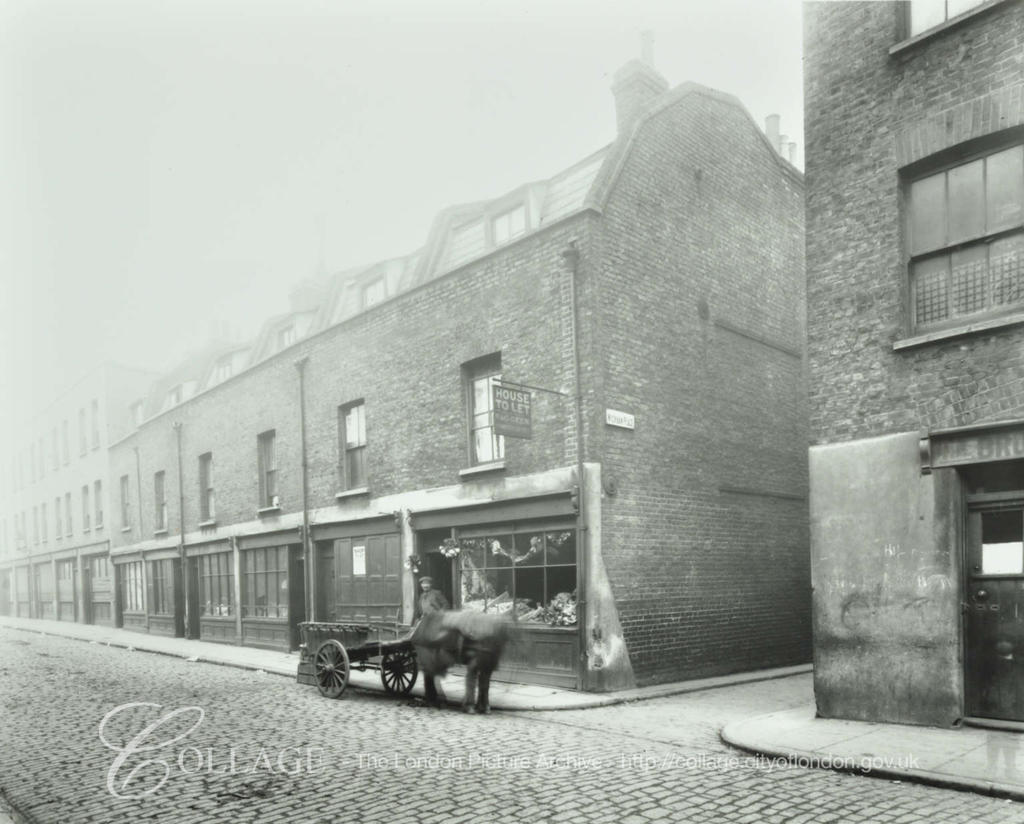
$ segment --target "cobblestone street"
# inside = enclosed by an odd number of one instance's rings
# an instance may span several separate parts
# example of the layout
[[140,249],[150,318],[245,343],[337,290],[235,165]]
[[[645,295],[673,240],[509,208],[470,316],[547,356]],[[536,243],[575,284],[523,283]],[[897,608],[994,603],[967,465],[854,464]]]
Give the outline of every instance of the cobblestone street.
[[[729,720],[805,703],[810,694],[810,675],[750,684],[607,708],[549,713],[498,713],[485,717],[430,710],[413,701],[351,691],[333,703],[285,678],[0,628],[0,789],[29,822],[281,822],[531,822],[763,821],[994,822],[1024,821],[1024,805],[967,793],[759,761],[722,745],[716,733]],[[182,711],[141,738],[143,728],[176,710]],[[138,742],[134,753],[116,751],[134,737]]]

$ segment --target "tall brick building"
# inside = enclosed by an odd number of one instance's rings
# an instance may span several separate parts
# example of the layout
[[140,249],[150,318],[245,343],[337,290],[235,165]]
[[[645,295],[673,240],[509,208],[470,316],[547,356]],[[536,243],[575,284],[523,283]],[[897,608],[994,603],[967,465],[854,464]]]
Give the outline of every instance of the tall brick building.
[[1024,270],[1024,12],[1020,2],[941,2],[806,3],[805,40],[808,321],[812,444],[810,460],[816,688],[819,712],[824,716],[943,725],[973,718],[1024,720],[1024,640],[1019,616],[1024,607]]
[[129,404],[154,378],[154,374],[114,364],[96,367],[11,432],[3,445],[0,478],[0,614],[111,625],[115,622],[114,581],[109,559],[111,527],[108,447],[132,429]]
[[[120,614],[124,627],[281,648],[295,647],[300,620],[412,621],[416,575],[431,574],[455,607],[515,613],[524,639],[502,670],[508,678],[595,690],[806,661],[810,654],[807,514],[802,180],[734,97],[690,83],[673,89],[647,64],[634,60],[614,80],[619,133],[613,143],[551,178],[528,183],[492,200],[450,207],[437,216],[423,249],[303,285],[295,291],[289,312],[269,322],[252,346],[193,362],[157,384],[140,408],[141,425],[110,449],[116,528],[111,555],[120,581]],[[503,431],[502,411],[518,413]]]

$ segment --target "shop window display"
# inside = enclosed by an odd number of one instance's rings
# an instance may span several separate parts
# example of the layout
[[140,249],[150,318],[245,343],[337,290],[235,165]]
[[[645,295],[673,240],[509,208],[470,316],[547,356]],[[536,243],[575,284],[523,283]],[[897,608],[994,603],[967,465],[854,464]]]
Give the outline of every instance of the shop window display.
[[498,532],[481,536],[447,540],[440,551],[449,557],[458,557],[462,606],[464,610],[513,615],[519,621],[558,626],[573,626],[576,622],[576,542],[574,530]]

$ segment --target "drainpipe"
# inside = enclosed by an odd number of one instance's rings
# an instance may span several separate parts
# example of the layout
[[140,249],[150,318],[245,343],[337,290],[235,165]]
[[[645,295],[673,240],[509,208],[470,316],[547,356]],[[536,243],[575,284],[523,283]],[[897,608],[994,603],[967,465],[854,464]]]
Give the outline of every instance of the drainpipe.
[[173,426],[176,436],[179,497],[179,558],[181,570],[183,591],[184,633],[185,638],[191,638],[191,625],[190,618],[192,606],[189,597],[189,577],[186,560],[185,539],[185,519],[183,479],[182,444],[182,422],[175,422]]
[[562,255],[570,269],[570,288],[572,353],[574,376],[574,391],[577,489],[577,528],[580,539],[580,549],[577,560],[579,580],[581,584],[577,602],[577,623],[582,630],[581,671],[577,679],[577,688],[584,689],[588,686],[587,669],[588,656],[587,613],[586,607],[588,555],[589,547],[584,472],[584,439],[581,369],[579,349],[577,281],[580,255],[574,239]]
[[308,459],[306,437],[305,382],[305,370],[309,357],[304,357],[295,362],[299,377],[299,400],[302,490],[302,510],[303,520],[302,535],[303,573],[305,577],[304,594],[304,611],[306,620],[315,620],[312,592],[313,586],[316,580],[313,568],[313,554],[310,548],[310,533],[308,499]]

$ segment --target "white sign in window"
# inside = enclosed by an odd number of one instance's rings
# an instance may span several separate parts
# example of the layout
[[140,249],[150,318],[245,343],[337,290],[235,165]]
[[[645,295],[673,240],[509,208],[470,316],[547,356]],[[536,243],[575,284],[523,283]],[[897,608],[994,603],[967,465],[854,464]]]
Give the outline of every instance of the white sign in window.
[[352,552],[353,576],[366,576],[366,545],[352,546]]

